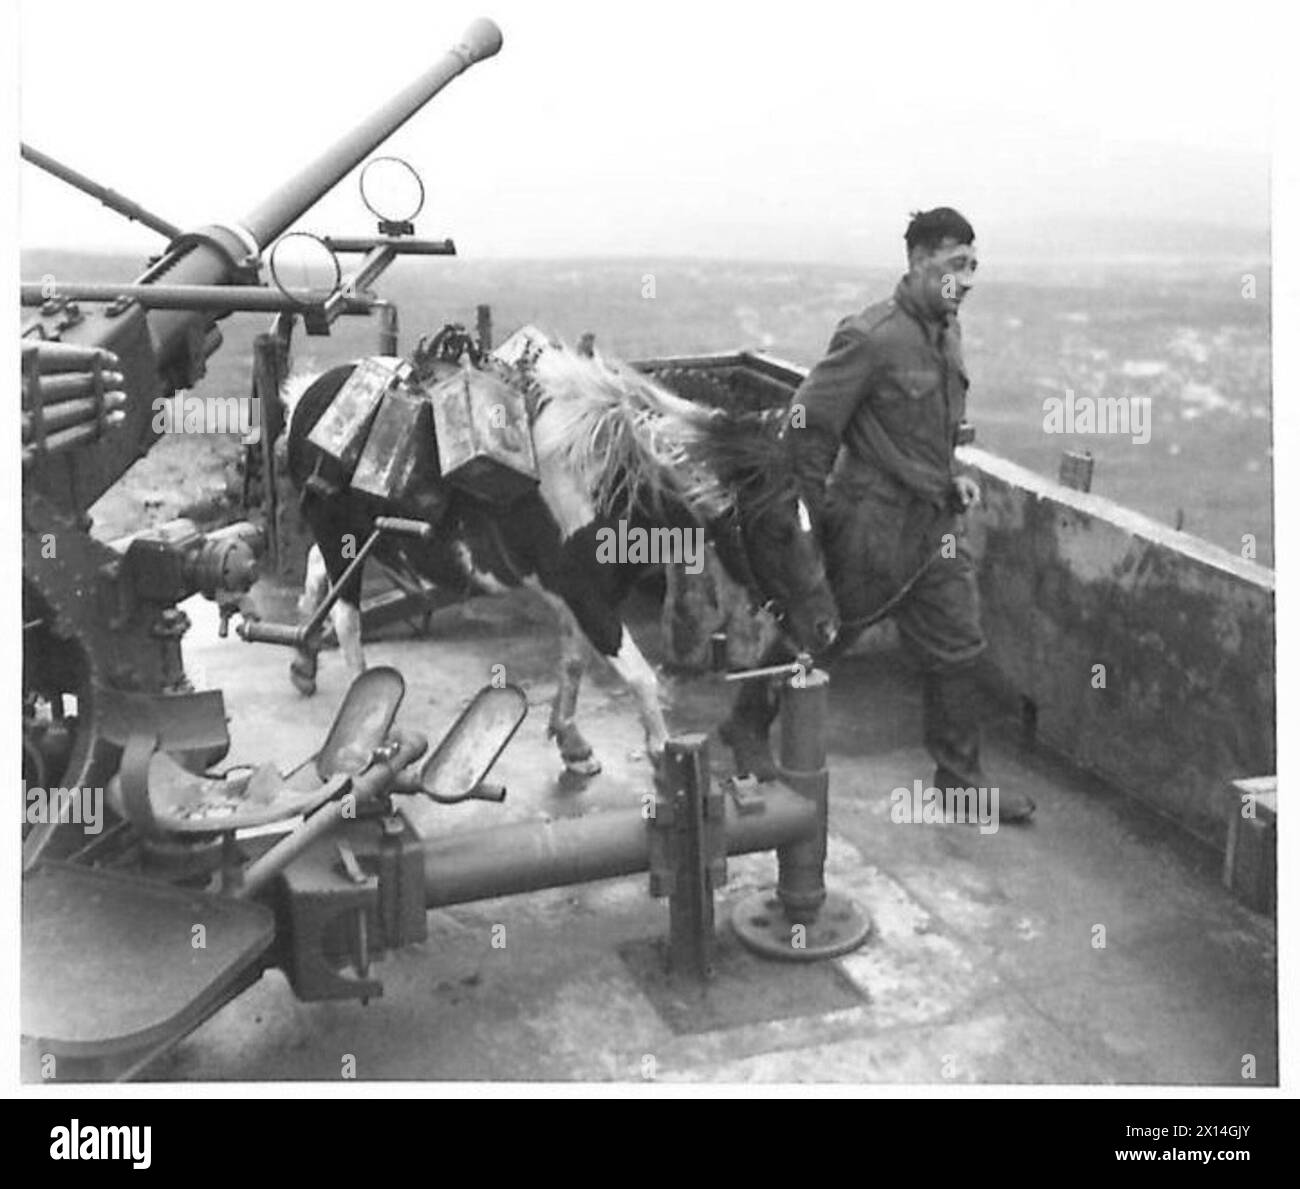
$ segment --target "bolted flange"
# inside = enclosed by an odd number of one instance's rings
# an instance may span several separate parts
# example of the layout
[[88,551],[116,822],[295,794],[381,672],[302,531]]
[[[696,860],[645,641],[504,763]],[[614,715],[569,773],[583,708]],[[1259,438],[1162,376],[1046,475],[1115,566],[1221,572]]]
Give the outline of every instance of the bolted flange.
[[819,961],[843,955],[861,946],[870,936],[873,927],[871,917],[848,897],[834,891],[827,892],[825,901],[814,919],[802,925],[788,918],[775,889],[752,894],[737,902],[732,911],[732,925],[739,939],[746,947],[763,956],[790,961]]

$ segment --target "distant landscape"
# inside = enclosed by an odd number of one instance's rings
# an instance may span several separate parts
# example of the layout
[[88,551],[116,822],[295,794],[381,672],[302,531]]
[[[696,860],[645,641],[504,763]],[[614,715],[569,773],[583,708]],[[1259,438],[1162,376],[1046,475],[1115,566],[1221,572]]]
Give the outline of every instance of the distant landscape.
[[[1145,257],[1135,250],[1106,260],[1073,259],[1057,267],[1005,266],[985,257],[982,280],[962,314],[978,444],[1041,473],[1055,475],[1062,449],[1090,449],[1097,460],[1092,490],[1239,554],[1246,533],[1257,541],[1257,561],[1273,564],[1270,321],[1270,277],[1267,261],[1254,256]],[[399,305],[403,347],[449,320],[473,325],[476,303],[490,303],[498,338],[527,322],[570,340],[591,330],[603,351],[626,358],[756,348],[807,366],[816,360],[838,319],[890,293],[898,272],[829,265],[680,260],[439,260],[398,265],[380,283],[381,292]],[[1151,397],[1152,432],[1146,445],[1106,435],[1066,436],[1044,433],[1044,401],[1070,389],[1079,397]],[[182,502],[221,480],[221,463],[232,455],[232,441],[206,442],[202,459],[185,458],[195,442],[172,438],[136,467],[131,484],[145,504]],[[210,395],[246,395],[249,383],[252,339],[266,319],[241,314],[222,323],[226,343],[198,391]],[[129,279],[141,270],[138,258],[33,250],[22,253],[22,278]],[[297,339],[297,361],[322,365],[373,350],[375,327],[356,318],[338,326],[331,338]],[[110,495],[96,511],[98,520],[130,519],[131,507]]]

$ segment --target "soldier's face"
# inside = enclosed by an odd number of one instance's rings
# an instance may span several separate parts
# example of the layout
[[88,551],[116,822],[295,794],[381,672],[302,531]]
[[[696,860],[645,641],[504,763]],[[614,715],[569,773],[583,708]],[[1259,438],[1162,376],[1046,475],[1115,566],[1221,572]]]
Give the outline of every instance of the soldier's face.
[[959,244],[949,237],[933,252],[918,250],[911,258],[911,269],[915,289],[922,302],[931,312],[940,317],[957,313],[964,299],[973,286],[978,262],[976,249],[973,244]]

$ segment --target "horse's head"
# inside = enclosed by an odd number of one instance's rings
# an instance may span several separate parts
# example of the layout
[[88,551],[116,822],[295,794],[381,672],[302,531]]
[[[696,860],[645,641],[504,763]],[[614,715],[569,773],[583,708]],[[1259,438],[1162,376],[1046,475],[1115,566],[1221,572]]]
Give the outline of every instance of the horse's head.
[[783,419],[771,413],[729,415],[711,435],[720,482],[732,493],[732,507],[713,523],[713,541],[720,560],[731,577],[746,587],[757,602],[774,615],[783,631],[800,650],[816,654],[833,644],[839,630],[839,616],[827,577],[820,543],[807,506],[802,497],[779,430]]

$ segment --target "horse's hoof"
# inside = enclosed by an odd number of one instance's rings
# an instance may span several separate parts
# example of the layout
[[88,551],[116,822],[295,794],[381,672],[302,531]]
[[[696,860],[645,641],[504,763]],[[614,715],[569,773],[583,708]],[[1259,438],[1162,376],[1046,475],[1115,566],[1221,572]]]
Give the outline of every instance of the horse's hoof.
[[566,774],[578,777],[587,778],[599,774],[602,770],[602,764],[589,752],[585,757],[563,757]]
[[298,692],[304,696],[313,696],[316,692],[316,682],[314,672],[309,672],[291,664],[290,671],[291,681]]
[[779,773],[767,738],[752,727],[727,719],[718,729],[719,739],[732,750],[736,776],[743,777],[751,775],[761,782],[777,781]]

